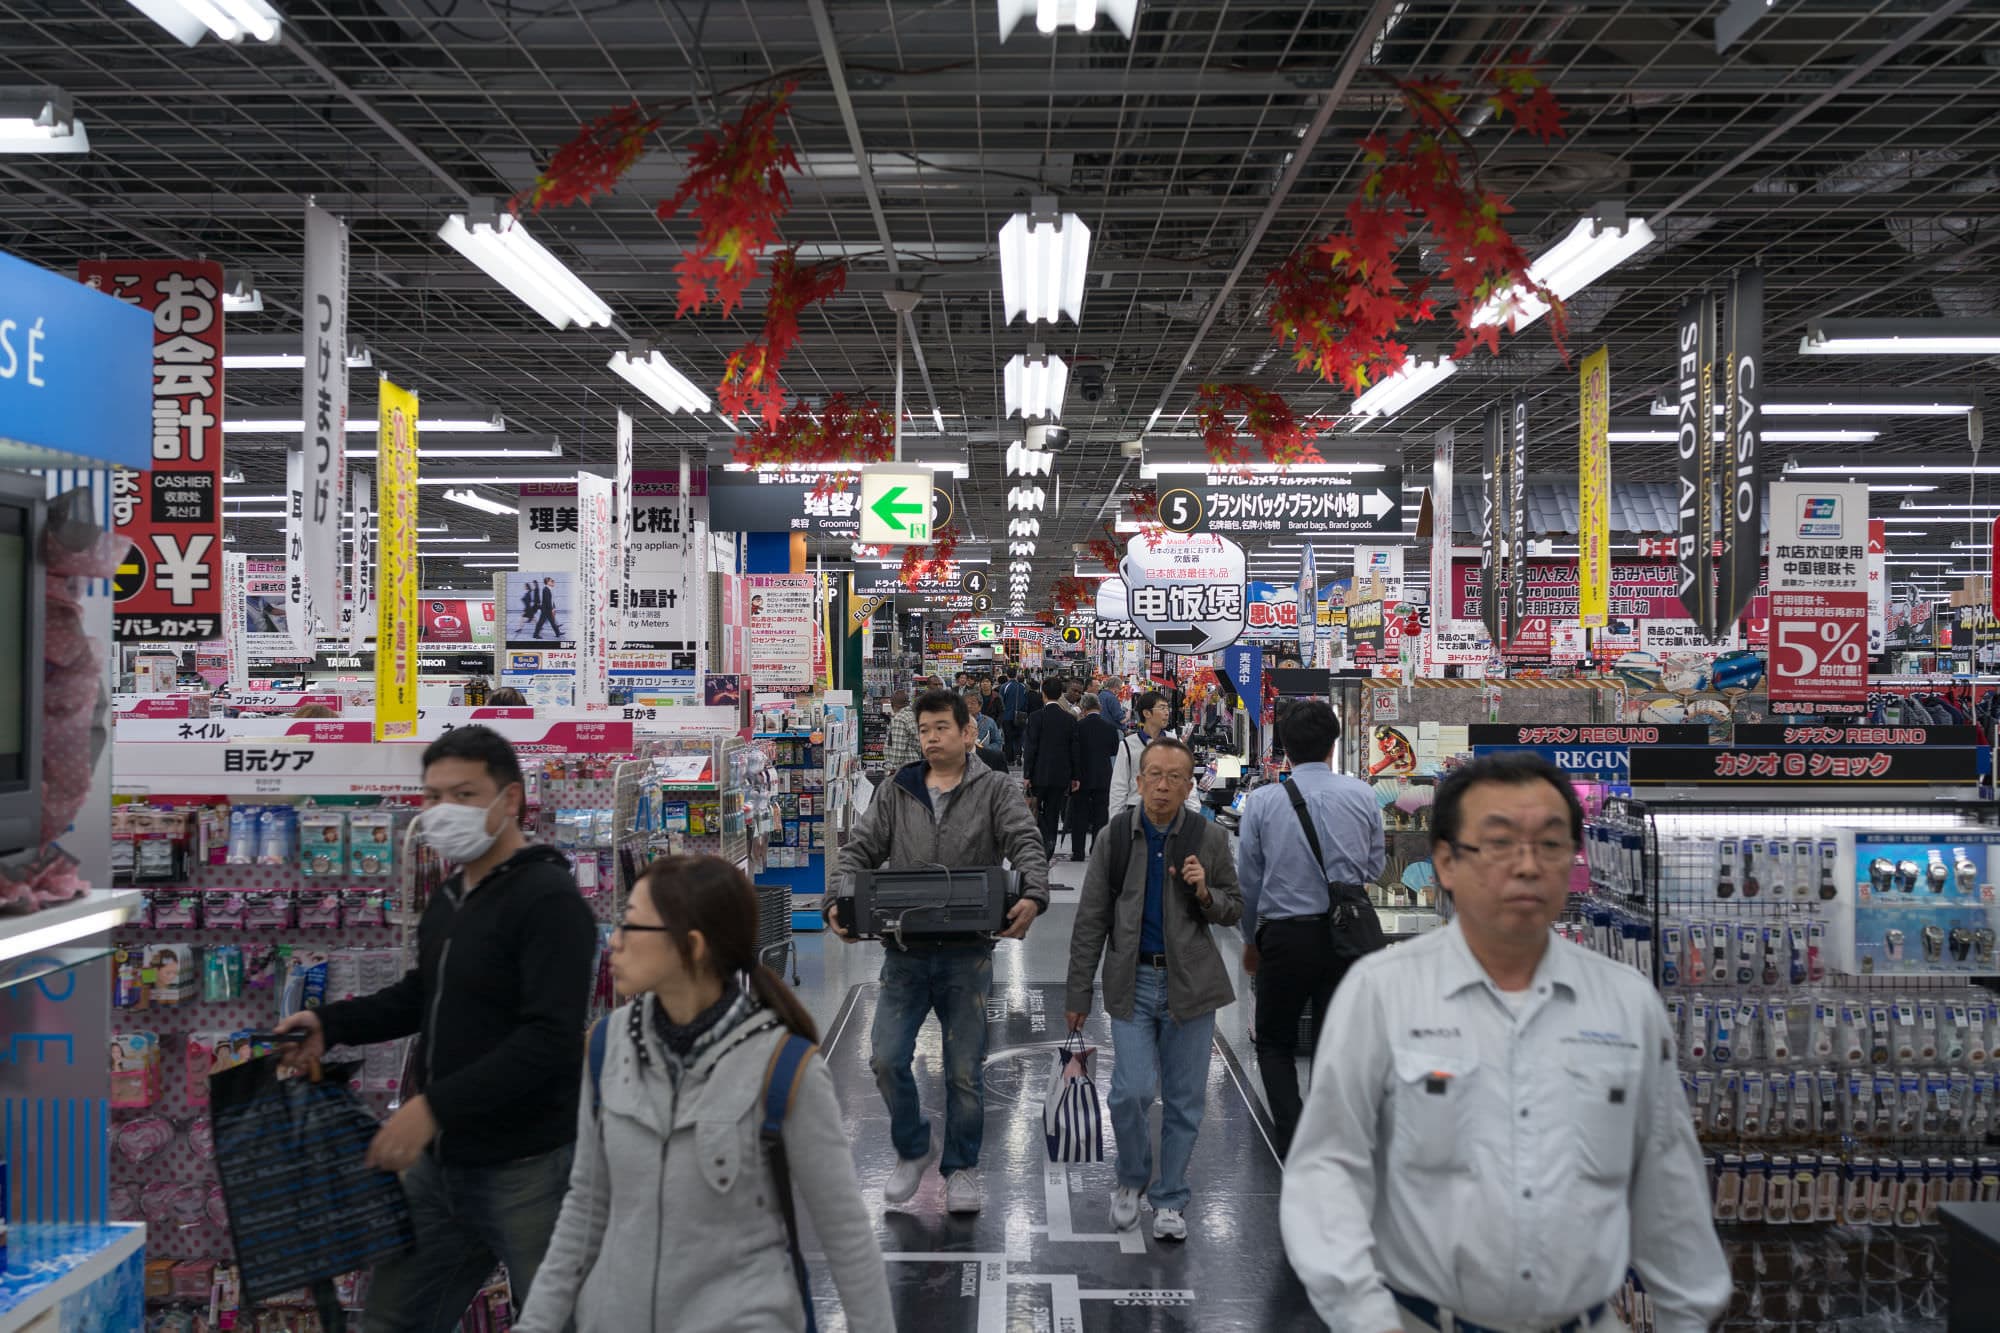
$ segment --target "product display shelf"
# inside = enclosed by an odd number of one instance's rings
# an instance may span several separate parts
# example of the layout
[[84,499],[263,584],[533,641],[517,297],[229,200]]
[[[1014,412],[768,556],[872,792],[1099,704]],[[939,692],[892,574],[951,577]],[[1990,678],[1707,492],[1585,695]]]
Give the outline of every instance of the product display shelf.
[[24,1330],[138,1330],[144,1326],[144,1268],[148,1228],[136,1224],[26,1223],[11,1227],[5,1268],[0,1270],[0,1333],[19,1333]]

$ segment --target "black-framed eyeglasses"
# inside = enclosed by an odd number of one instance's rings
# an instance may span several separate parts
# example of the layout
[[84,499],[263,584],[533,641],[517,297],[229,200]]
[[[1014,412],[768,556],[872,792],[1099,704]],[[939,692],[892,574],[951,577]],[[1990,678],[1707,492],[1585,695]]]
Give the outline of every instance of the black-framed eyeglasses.
[[662,925],[649,925],[620,921],[613,929],[619,933],[672,933],[672,928]]
[[1452,840],[1448,843],[1459,853],[1492,865],[1504,866],[1517,861],[1523,849],[1527,849],[1535,863],[1544,868],[1568,864],[1575,856],[1576,844],[1568,839],[1545,838],[1532,840],[1498,839],[1477,845]]

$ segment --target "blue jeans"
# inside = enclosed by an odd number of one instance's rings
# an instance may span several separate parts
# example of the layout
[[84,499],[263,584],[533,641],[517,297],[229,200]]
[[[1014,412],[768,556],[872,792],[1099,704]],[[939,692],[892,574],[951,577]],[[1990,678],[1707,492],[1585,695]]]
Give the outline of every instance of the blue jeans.
[[515,1311],[524,1307],[534,1278],[543,1259],[568,1185],[574,1145],[568,1145],[548,1153],[491,1166],[444,1166],[427,1150],[402,1177],[414,1224],[416,1249],[375,1267],[363,1321],[364,1333],[454,1333],[467,1307],[500,1263],[506,1265]]
[[872,1030],[871,1068],[891,1116],[892,1141],[900,1159],[922,1158],[930,1149],[931,1126],[923,1114],[912,1066],[917,1035],[930,1012],[936,1012],[941,1026],[946,1091],[944,1144],[939,1168],[943,1174],[977,1167],[983,1136],[983,1069],[987,1046],[986,1006],[992,983],[992,946],[975,943],[907,952],[891,948],[884,956],[880,993]]
[[1182,1024],[1168,1010],[1165,970],[1139,964],[1132,1018],[1111,1018],[1114,1056],[1110,1094],[1111,1118],[1118,1149],[1117,1176],[1120,1186],[1145,1191],[1153,1178],[1149,1112],[1157,1090],[1162,1104],[1161,1160],[1158,1184],[1148,1194],[1155,1208],[1185,1209],[1191,1195],[1186,1174],[1203,1114],[1214,1023],[1213,1012]]

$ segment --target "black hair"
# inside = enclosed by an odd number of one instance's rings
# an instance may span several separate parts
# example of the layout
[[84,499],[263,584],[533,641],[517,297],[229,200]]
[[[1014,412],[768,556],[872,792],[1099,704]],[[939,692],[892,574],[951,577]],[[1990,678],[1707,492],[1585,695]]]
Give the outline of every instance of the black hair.
[[1142,749],[1140,757],[1140,768],[1143,770],[1147,755],[1155,748],[1163,748],[1180,752],[1188,758],[1191,779],[1196,765],[1195,753],[1186,743],[1173,737],[1163,736],[1150,742]]
[[1042,682],[1042,692],[1046,700],[1056,700],[1061,698],[1065,691],[1066,687],[1060,677],[1052,675],[1044,678]]
[[1327,702],[1316,699],[1295,701],[1278,720],[1286,757],[1294,764],[1326,762],[1341,734],[1338,716]]
[[1162,703],[1167,702],[1166,696],[1157,690],[1149,690],[1139,695],[1133,706],[1136,715],[1143,718],[1150,710]]
[[1584,819],[1581,804],[1567,775],[1546,758],[1530,751],[1508,751],[1479,758],[1450,772],[1437,786],[1431,817],[1431,845],[1458,842],[1462,826],[1462,805],[1469,790],[1481,784],[1519,786],[1543,781],[1558,791],[1568,809],[1572,841],[1582,844]]
[[952,689],[930,689],[917,698],[913,707],[913,715],[918,722],[927,714],[950,713],[958,727],[963,728],[970,722],[970,714],[965,699]]
[[439,761],[457,759],[481,762],[500,789],[525,782],[518,759],[512,744],[491,728],[481,725],[466,725],[446,732],[426,747],[421,758],[421,767],[425,770]]
[[487,699],[488,706],[526,706],[526,701],[520,690],[512,687],[502,687],[491,692]]

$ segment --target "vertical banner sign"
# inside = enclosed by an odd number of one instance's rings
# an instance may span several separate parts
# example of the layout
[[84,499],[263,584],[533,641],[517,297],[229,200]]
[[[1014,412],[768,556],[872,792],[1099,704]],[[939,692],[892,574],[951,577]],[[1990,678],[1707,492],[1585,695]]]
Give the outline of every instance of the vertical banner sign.
[[631,530],[633,512],[634,436],[632,417],[621,409],[616,418],[616,467],[613,498],[613,519],[616,537],[612,568],[614,572],[612,598],[615,608],[612,626],[612,644],[621,649],[626,643],[628,618],[627,611],[632,581]]
[[1708,390],[1712,311],[1712,299],[1701,295],[1685,301],[1676,317],[1677,448],[1679,493],[1679,524],[1675,552],[1678,569],[1678,596],[1689,618],[1702,627],[1709,623],[1708,611],[1712,602],[1713,570],[1709,480],[1711,413]]
[[[1525,393],[1517,393],[1511,405],[1510,422],[1511,435],[1507,473],[1509,514],[1507,524],[1507,592],[1504,602],[1504,619],[1510,631],[1523,620],[1522,609],[1528,602],[1528,515],[1526,485],[1527,461],[1527,399]],[[1504,644],[1508,640],[1500,639],[1495,644]]]
[[1717,447],[1720,464],[1716,471],[1720,498],[1722,543],[1718,572],[1720,585],[1710,637],[1720,640],[1743,613],[1759,589],[1762,566],[1762,491],[1760,465],[1763,280],[1760,270],[1746,269],[1733,275],[1728,300],[1728,343],[1724,391],[1727,395],[1724,435]]
[[293,494],[289,522],[299,526],[296,536],[288,530],[288,578],[302,581],[305,615],[294,615],[293,634],[303,651],[312,652],[316,619],[330,634],[338,630],[343,603],[341,555],[342,509],[346,491],[345,427],[347,411],[346,329],[349,245],[346,225],[337,218],[308,202],[305,216],[303,381],[302,494]]
[[1610,467],[1608,442],[1609,412],[1608,348],[1602,347],[1582,361],[1579,376],[1579,624],[1586,629],[1607,627],[1611,576],[1611,547],[1609,523]]
[[223,635],[228,666],[228,682],[232,689],[246,689],[248,678],[248,653],[246,637],[248,626],[247,555],[225,552],[223,559],[224,590],[223,603]]
[[1316,665],[1318,622],[1318,586],[1313,547],[1309,540],[1304,547],[1300,574],[1295,594],[1297,637],[1301,666],[1310,668]]
[[1501,593],[1502,569],[1500,554],[1502,516],[1505,512],[1505,501],[1497,490],[1504,482],[1502,463],[1505,422],[1503,410],[1496,404],[1488,408],[1482,457],[1482,517],[1480,569],[1480,616],[1497,651],[1506,638]]
[[222,269],[212,261],[100,261],[81,263],[79,281],[148,312],[154,323],[151,472],[115,471],[111,498],[116,531],[129,540],[113,578],[113,633],[119,641],[209,641],[222,637],[222,530],[220,498],[223,451],[223,352]]
[[1454,468],[1455,434],[1450,427],[1439,431],[1434,439],[1433,464],[1431,487],[1432,521],[1429,585],[1434,624],[1448,628],[1451,612],[1446,603],[1450,584],[1454,510]]
[[1855,712],[1865,708],[1868,696],[1867,622],[1868,490],[1864,484],[1816,485],[1774,482],[1770,488],[1770,631],[1769,690],[1772,713]]
[[578,597],[571,614],[580,622],[575,628],[580,702],[586,705],[608,703],[610,637],[612,630],[611,594],[616,578],[612,479],[589,474],[578,475]]
[[1870,518],[1868,526],[1867,588],[1868,592],[1868,650],[1871,660],[1887,650],[1886,524],[1884,520]]
[[378,449],[381,520],[376,668],[377,682],[375,736],[377,740],[413,739],[417,730],[418,643],[420,635],[417,542],[418,477],[418,397],[384,377],[379,386],[380,439]]
[[349,475],[350,495],[349,507],[353,514],[354,537],[348,582],[349,608],[348,638],[350,649],[359,652],[375,630],[375,571],[378,535],[373,476],[357,470]]

